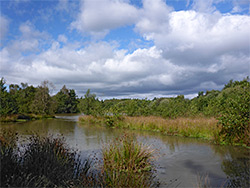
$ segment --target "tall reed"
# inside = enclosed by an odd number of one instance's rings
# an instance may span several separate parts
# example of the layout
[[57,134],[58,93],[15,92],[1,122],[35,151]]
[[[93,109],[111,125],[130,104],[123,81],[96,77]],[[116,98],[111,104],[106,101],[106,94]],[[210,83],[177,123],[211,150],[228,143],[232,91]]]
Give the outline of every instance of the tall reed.
[[92,175],[89,171],[90,167],[90,163],[86,160],[82,163],[77,153],[66,146],[63,138],[41,137],[34,135],[29,138],[28,144],[22,146],[22,152],[16,145],[16,137],[12,135],[12,140],[9,139],[8,134],[2,134],[0,137],[0,145],[1,179],[0,186],[3,187],[66,187],[89,186],[95,185]]
[[113,140],[111,144],[108,145],[103,148],[103,169],[105,186],[112,187],[149,187],[153,186],[154,182],[154,168],[152,164],[153,155],[154,151],[148,147],[141,144],[133,140],[132,136],[124,135],[123,137]]

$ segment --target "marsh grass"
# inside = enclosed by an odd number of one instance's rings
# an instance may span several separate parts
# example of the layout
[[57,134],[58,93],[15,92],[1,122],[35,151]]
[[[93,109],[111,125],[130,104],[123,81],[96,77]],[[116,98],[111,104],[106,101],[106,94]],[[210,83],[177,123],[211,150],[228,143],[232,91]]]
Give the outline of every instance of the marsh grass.
[[1,151],[0,155],[1,163],[1,181],[0,186],[3,187],[68,187],[91,186],[95,185],[94,176],[89,172],[90,164],[88,160],[86,160],[82,163],[77,153],[66,146],[63,138],[44,137],[40,137],[36,135],[30,137],[27,145],[22,146],[24,150],[21,153],[16,145],[18,135],[9,133],[2,133],[0,137]]
[[134,141],[132,137],[125,134],[123,137],[113,140],[111,144],[109,144],[103,148],[103,170],[105,186],[110,187],[150,187],[154,185],[154,168],[152,164],[154,150],[135,141]]
[[92,125],[99,125],[97,124],[101,125],[104,125],[103,119],[102,117],[98,117],[97,115],[97,117],[90,115],[82,115],[84,116],[80,116],[79,119],[80,122]]
[[154,153],[155,152],[148,147],[134,141],[132,137],[125,135],[121,138],[114,140],[103,148],[103,159],[98,159],[98,161],[102,161],[101,168],[96,172],[91,171],[91,167],[93,165],[93,158],[80,161],[80,155],[75,151],[71,149],[65,144],[65,140],[61,137],[61,138],[51,136],[41,137],[37,135],[34,135],[28,138],[22,146],[17,145],[18,135],[12,132],[4,132],[0,134],[0,168],[1,176],[0,187],[150,187],[155,185],[154,167],[152,163]]
[[[200,138],[212,140],[216,143],[220,142],[219,138],[220,126],[218,126],[218,121],[214,118],[197,117],[195,118],[186,118],[166,119],[161,117],[155,116],[139,116],[137,117],[123,116],[123,118],[117,119],[116,122],[112,122],[113,127],[129,129],[138,130],[144,130],[160,132],[166,135],[171,135],[187,137]],[[103,117],[85,116],[81,116],[79,119],[80,122],[84,122],[86,123],[90,122],[93,124],[105,125],[105,120]]]

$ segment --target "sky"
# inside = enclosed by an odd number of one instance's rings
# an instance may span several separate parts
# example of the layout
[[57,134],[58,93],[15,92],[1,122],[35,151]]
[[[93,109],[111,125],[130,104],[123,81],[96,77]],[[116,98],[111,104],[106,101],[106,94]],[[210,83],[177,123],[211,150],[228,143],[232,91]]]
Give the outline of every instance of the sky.
[[55,87],[54,92],[58,92],[65,84],[67,88],[74,89],[79,97],[83,96],[89,88],[99,99],[116,98],[136,98],[173,97],[179,95],[184,95],[188,98],[195,97],[199,91],[220,90],[230,80],[242,80],[250,75],[250,0],[81,0],[0,0],[0,77],[4,77],[7,84],[13,84],[27,83],[35,86],[40,85],[42,81],[47,80],[53,83]]

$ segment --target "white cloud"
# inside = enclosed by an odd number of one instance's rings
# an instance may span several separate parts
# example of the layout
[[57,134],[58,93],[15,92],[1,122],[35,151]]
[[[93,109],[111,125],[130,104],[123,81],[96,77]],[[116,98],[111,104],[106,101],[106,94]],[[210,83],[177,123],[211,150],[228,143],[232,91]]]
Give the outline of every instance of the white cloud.
[[169,22],[168,24],[169,18],[169,14],[172,9],[165,4],[162,0],[157,0],[153,1],[149,0],[144,0],[143,3],[143,7],[140,11],[140,17],[136,23],[136,31],[138,31],[148,40],[150,40],[154,38],[155,34],[159,33],[163,33],[167,34],[169,30]]
[[133,24],[137,17],[137,9],[126,1],[118,0],[104,0],[100,1],[92,0],[85,0],[82,4],[80,12],[76,21],[71,24],[71,27],[78,30],[83,33],[90,33],[94,35],[98,35],[102,36],[106,34],[111,29],[126,25]]
[[160,23],[156,22],[151,24],[163,25],[168,23],[170,25],[164,30],[159,30],[158,28],[149,32],[142,27],[137,27],[140,31],[140,33],[144,33],[146,37],[154,41],[155,44],[158,49],[162,49],[164,58],[171,60],[174,64],[189,66],[203,66],[206,68],[215,63],[216,59],[217,59],[224,54],[228,53],[232,54],[242,53],[246,54],[249,53],[249,43],[250,17],[246,15],[224,15],[217,12],[213,14],[201,13],[194,11],[180,11],[178,12],[171,12],[168,17],[169,19]]
[[0,40],[4,40],[9,28],[9,20],[5,17],[0,14],[0,28],[1,26],[0,33]]
[[193,9],[199,12],[205,12],[210,13],[216,10],[215,6],[213,4],[215,0],[194,0],[192,5]]
[[60,42],[67,43],[68,40],[66,36],[64,35],[59,35],[58,38],[59,43]]
[[[36,56],[30,57],[21,57],[17,58],[16,62],[11,69],[8,70],[8,74],[5,76],[8,81],[13,81],[13,77],[19,78],[18,82],[26,82],[33,84],[39,84],[42,80],[47,79],[55,83],[59,90],[62,82],[69,87],[74,87],[80,94],[82,90],[86,91],[90,87],[103,92],[108,96],[110,91],[116,91],[116,95],[120,95],[124,90],[129,91],[136,89],[143,93],[144,90],[148,90],[152,87],[160,88],[157,84],[164,86],[170,86],[174,83],[175,77],[182,69],[163,59],[161,55],[162,52],[155,47],[152,47],[148,49],[138,49],[132,53],[127,54],[127,52],[123,50],[117,50],[116,47],[111,44],[105,42],[93,43],[86,47],[82,48],[69,48],[67,45],[61,48],[56,41],[55,41],[48,50],[45,51]],[[5,58],[5,65],[12,64],[7,51],[2,50],[1,52]]]

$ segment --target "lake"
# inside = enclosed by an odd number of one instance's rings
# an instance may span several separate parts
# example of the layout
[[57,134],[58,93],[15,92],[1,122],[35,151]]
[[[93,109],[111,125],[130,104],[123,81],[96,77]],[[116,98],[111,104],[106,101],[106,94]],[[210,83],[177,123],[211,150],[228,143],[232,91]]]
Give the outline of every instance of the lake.
[[54,119],[50,119],[13,123],[1,123],[0,127],[0,131],[7,130],[12,130],[17,132],[22,137],[26,137],[32,134],[36,133],[40,135],[52,135],[59,136],[63,135],[67,143],[71,148],[78,149],[82,158],[91,157],[101,157],[101,148],[111,140],[124,134],[133,134],[137,139],[139,141],[155,150],[156,155],[154,164],[155,163],[157,171],[156,173],[157,177],[161,183],[160,187],[197,187],[199,177],[208,177],[212,187],[218,187],[228,185],[242,187],[249,187],[250,163],[250,150],[242,147],[222,146],[213,145],[206,141],[200,139],[196,139],[172,136],[165,136],[158,133],[143,131],[126,130],[79,124],[77,121],[79,116],[77,115],[59,115]]

